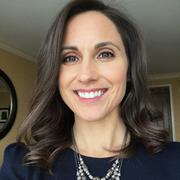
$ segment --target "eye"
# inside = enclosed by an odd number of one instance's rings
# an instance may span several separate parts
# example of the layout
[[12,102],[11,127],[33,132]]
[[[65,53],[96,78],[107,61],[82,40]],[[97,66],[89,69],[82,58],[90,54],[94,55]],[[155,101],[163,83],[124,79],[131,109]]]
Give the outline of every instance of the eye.
[[78,57],[77,57],[73,55],[71,55],[63,57],[63,63],[66,64],[72,64],[78,61],[79,60]]
[[101,52],[98,56],[98,58],[103,58],[107,59],[115,57],[114,53],[110,51],[105,51]]

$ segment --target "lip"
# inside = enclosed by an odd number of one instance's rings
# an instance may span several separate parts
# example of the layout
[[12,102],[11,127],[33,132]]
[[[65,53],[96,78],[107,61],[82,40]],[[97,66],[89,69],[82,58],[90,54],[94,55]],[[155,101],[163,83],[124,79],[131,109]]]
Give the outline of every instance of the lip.
[[108,88],[95,88],[91,89],[77,89],[73,91],[77,93],[79,91],[84,93],[87,92],[89,93],[90,92],[100,91],[99,90],[104,92],[107,91]]
[[[104,95],[108,90],[108,88],[95,88],[91,89],[80,89],[74,90],[74,92],[78,98],[81,102],[87,102],[91,103],[99,101]],[[101,96],[97,96],[93,98],[85,98],[81,97],[78,95],[78,91],[83,92],[83,93],[88,92],[88,93],[91,92],[99,91],[103,91],[103,94]]]

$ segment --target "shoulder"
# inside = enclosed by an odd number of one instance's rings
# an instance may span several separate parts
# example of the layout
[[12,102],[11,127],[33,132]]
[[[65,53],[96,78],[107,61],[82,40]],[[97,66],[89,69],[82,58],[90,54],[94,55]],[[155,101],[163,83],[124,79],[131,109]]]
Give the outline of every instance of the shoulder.
[[21,143],[11,143],[13,144],[9,144],[5,149],[4,153],[5,155],[8,154],[12,154],[16,153],[16,155],[23,154],[26,152],[27,152],[27,148],[26,148],[25,144]]
[[57,179],[71,179],[72,174],[76,175],[76,168],[75,170],[76,165],[75,162],[72,162],[72,158],[74,158],[74,154],[73,154],[72,150],[68,149],[64,150],[61,154],[58,155],[53,164],[53,176],[50,175],[46,169],[43,169],[35,166],[31,166],[23,165],[23,159],[27,152],[29,152],[28,148],[23,144],[18,143],[14,143],[7,146],[4,152],[4,158],[3,163],[0,169],[0,179],[7,180],[13,179],[14,180],[22,180],[26,179],[35,180],[43,179],[44,180],[48,180],[53,179],[57,177]]
[[13,143],[9,145],[8,145],[5,150],[4,153],[4,162],[6,162],[6,160],[11,161],[13,161],[13,165],[15,162],[15,164],[17,163],[21,163],[22,159],[23,161],[24,156],[28,150],[27,150],[26,146],[22,143]]
[[163,151],[162,152],[166,154],[167,155],[173,156],[172,155],[177,157],[178,155],[180,158],[180,142],[168,142],[165,146]]
[[171,177],[168,179],[177,179],[175,178],[180,177],[180,173],[179,169],[180,165],[180,143],[178,142],[169,142],[165,145],[164,149],[155,156],[156,161],[155,162],[162,168],[160,169],[164,169],[164,171],[167,177]]
[[[149,157],[154,157],[156,160],[156,158],[159,159],[175,159],[180,162],[180,142],[169,142],[171,141],[167,142],[164,146],[162,150],[156,153],[150,155],[152,156]],[[144,153],[147,154],[149,153]]]
[[[161,151],[158,152],[151,155],[159,156],[164,155],[169,156],[173,156],[171,155],[176,156],[178,156],[176,155],[180,156],[180,142],[175,142],[170,141],[166,142]],[[145,148],[141,143],[139,146],[141,151],[140,152],[144,154],[149,154]]]
[[138,152],[136,157],[141,159],[147,162],[150,161],[154,162],[156,164],[166,165],[167,162],[170,166],[170,164],[176,166],[174,165],[180,166],[180,142],[167,142],[164,146],[164,148],[160,151],[156,153],[150,153],[146,150],[144,146],[140,146],[140,150]]
[[[170,179],[172,180],[179,179],[180,175],[179,166],[180,168],[180,143],[176,142],[167,142],[163,149],[159,152],[157,153],[153,153],[153,154],[147,151],[143,145],[141,145],[139,151],[137,151],[137,153],[131,161],[129,161],[129,164],[133,164],[130,166],[135,167],[134,170],[135,173],[139,171],[140,171],[142,175],[142,172],[144,177],[147,176],[148,173],[150,178],[151,176],[153,180],[154,179]],[[141,178],[144,179],[146,178]]]
[[154,161],[155,159],[157,163],[161,164],[161,166],[167,166],[168,163],[168,166],[169,170],[176,171],[178,166],[179,168],[180,166],[180,143],[178,142],[168,142],[164,147],[164,149],[158,153],[157,152],[154,156]]
[[164,148],[164,150],[162,152],[162,157],[168,160],[170,160],[175,163],[178,163],[180,166],[180,142],[168,142]]
[[4,179],[10,178],[8,179],[15,179],[14,175],[20,174],[22,177],[18,177],[20,178],[24,178],[23,177],[22,170],[23,171],[25,171],[25,167],[23,165],[23,160],[25,153],[26,155],[27,149],[24,144],[20,143],[13,143],[9,145],[8,145],[5,150],[4,153],[3,163],[0,170],[0,180],[3,176]]

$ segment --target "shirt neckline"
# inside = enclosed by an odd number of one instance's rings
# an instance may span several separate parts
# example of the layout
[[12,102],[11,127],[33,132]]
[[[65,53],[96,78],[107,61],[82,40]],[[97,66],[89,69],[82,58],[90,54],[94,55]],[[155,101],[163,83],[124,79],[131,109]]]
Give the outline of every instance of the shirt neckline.
[[[84,155],[80,154],[82,158],[90,159],[103,160],[109,160],[115,158],[116,156],[102,157],[97,157]],[[70,147],[66,149],[69,149],[67,150],[74,154],[74,153],[78,153],[76,152],[71,148]]]

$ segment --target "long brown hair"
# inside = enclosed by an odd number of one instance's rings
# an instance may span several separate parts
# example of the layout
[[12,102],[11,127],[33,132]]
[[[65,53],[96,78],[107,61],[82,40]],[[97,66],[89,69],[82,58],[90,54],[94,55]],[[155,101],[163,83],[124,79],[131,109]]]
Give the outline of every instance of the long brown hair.
[[57,154],[58,154],[68,147],[72,145],[71,129],[72,129],[74,122],[74,113],[69,109],[60,96],[58,88],[58,79],[60,67],[62,62],[61,57],[61,50],[65,29],[70,19],[76,15],[87,11],[94,10],[101,12],[113,22],[121,35],[129,62],[127,87],[125,96],[120,105],[120,110],[119,112],[131,136],[131,142],[126,148],[131,147],[134,142],[137,141],[144,145],[149,152],[154,153],[160,151],[167,140],[167,136],[166,132],[155,127],[152,122],[154,119],[155,115],[150,106],[147,98],[148,96],[148,92],[146,80],[146,65],[143,47],[141,38],[134,24],[124,13],[101,2],[96,0],[75,0],[67,4],[61,11],[55,20],[47,35],[46,39],[41,49],[38,61],[38,69],[36,87],[31,101],[30,112],[20,129],[18,137],[18,142],[24,142],[26,146],[29,150],[25,157],[25,165],[33,165],[46,168],[50,168]]

